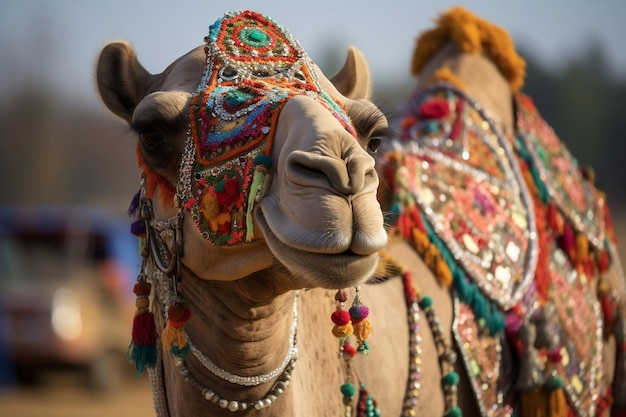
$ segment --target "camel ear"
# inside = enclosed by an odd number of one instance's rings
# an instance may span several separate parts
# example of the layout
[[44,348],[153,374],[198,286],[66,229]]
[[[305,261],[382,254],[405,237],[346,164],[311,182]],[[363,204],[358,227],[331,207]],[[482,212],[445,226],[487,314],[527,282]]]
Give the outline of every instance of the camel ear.
[[354,100],[363,99],[370,99],[371,95],[371,88],[369,67],[365,58],[362,52],[354,46],[349,46],[348,53],[346,60],[342,69],[334,76],[330,80],[340,93],[349,98]]
[[130,123],[132,118],[132,114],[136,106],[143,97],[150,82],[152,76],[138,61],[133,47],[128,42],[114,42],[106,45],[101,51],[96,68],[96,76],[99,93],[104,103],[111,112]]

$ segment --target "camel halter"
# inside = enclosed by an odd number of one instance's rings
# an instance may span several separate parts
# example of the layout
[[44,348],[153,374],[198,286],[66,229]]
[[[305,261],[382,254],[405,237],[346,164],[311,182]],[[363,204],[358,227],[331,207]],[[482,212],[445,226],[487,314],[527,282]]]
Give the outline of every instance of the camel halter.
[[254,235],[252,213],[255,204],[262,197],[272,164],[270,155],[281,110],[290,98],[300,95],[311,97],[323,106],[356,138],[355,130],[342,105],[321,89],[312,61],[291,34],[267,17],[249,11],[229,13],[210,26],[206,42],[206,63],[204,75],[191,101],[189,112],[190,126],[181,164],[177,195],[182,208],[190,212],[194,221],[204,238],[217,245],[230,245],[252,240]]

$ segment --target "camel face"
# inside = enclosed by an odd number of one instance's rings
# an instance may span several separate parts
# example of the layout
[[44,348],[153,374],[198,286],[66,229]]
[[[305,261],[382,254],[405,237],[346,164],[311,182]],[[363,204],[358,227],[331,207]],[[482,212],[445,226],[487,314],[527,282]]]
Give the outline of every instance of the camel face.
[[103,100],[111,111],[124,119],[138,134],[138,158],[146,179],[148,196],[153,198],[156,218],[164,220],[180,209],[183,214],[184,264],[203,279],[235,280],[280,263],[289,270],[287,286],[329,287],[338,288],[356,284],[371,275],[377,263],[377,253],[387,243],[381,210],[376,198],[378,182],[373,159],[364,148],[371,137],[387,127],[385,117],[369,100],[369,76],[366,63],[359,51],[351,49],[344,69],[331,80],[324,76],[290,35],[271,21],[253,12],[230,13],[211,26],[206,46],[197,48],[175,61],[162,74],[150,75],[139,63],[131,46],[125,43],[108,44],[103,50],[97,67],[98,85]]

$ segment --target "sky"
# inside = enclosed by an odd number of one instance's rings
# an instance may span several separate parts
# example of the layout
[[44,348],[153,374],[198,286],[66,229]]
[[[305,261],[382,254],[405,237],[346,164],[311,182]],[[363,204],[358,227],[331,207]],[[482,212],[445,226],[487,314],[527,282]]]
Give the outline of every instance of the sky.
[[69,0],[0,0],[0,101],[4,101],[24,84],[46,87],[67,97],[83,103],[100,105],[94,84],[94,67],[100,48],[109,41],[122,39],[130,42],[135,48],[141,62],[150,72],[157,73],[178,57],[201,44],[209,25],[228,11],[250,9],[267,15],[292,33],[314,60],[322,60],[329,45],[344,50],[351,44],[362,50],[369,61],[374,80],[403,79],[410,80],[409,63],[415,41],[420,32],[431,27],[433,18],[453,5],[461,5],[478,15],[508,30],[518,46],[522,46],[547,65],[558,66],[577,56],[581,47],[594,43],[602,45],[614,74],[626,77],[626,0],[529,0],[521,1],[499,0],[431,1],[415,0],[354,1],[342,0],[314,0],[305,3],[285,0],[254,1],[230,0],[222,2],[193,0],[109,0],[103,1]]

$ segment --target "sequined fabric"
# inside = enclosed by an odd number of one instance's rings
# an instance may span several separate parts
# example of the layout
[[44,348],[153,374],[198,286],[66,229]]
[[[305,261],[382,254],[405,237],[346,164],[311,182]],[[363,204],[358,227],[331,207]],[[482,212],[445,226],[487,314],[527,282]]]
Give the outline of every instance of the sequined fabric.
[[528,209],[528,194],[516,166],[510,146],[498,132],[496,126],[481,108],[456,90],[432,88],[412,102],[402,123],[405,134],[402,138],[403,154],[403,178],[409,190],[439,237],[444,241],[456,260],[486,295],[505,309],[509,308],[522,297],[533,277],[536,248],[533,212]]

